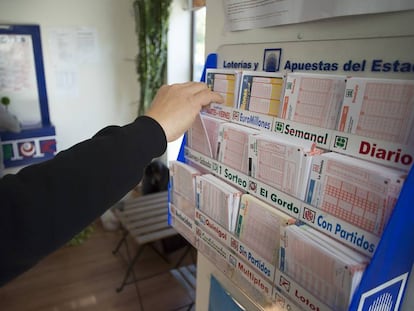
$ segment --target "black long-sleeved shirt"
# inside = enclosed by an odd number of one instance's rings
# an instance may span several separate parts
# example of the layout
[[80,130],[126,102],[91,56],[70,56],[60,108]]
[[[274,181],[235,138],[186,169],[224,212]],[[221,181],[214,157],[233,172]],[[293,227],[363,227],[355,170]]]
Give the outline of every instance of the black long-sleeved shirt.
[[53,159],[23,168],[17,174],[4,176],[0,181],[0,286],[27,270],[48,254],[65,244],[70,239],[103,213],[140,182],[145,166],[154,158],[163,154],[167,145],[164,131],[156,121],[148,117],[143,116],[138,118],[132,123],[123,127],[111,126],[103,129],[93,137],[57,154]]

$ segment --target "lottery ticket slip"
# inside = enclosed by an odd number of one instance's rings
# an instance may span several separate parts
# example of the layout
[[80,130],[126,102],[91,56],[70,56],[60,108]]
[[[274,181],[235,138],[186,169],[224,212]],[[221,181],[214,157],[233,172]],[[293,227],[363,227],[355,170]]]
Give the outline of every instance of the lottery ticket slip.
[[347,80],[345,94],[337,130],[362,136],[374,138],[386,141],[408,145],[414,145],[414,80],[381,79],[352,77]]
[[239,94],[239,104],[238,106],[240,109],[273,116],[278,116],[281,99],[283,95],[284,83],[283,75],[277,73],[250,71],[243,71],[241,75],[241,84]]
[[285,227],[281,237],[280,262],[280,270],[292,278],[306,289],[335,310],[343,311],[347,310],[353,294],[359,283],[366,267],[369,261],[366,257],[306,225],[298,226],[294,225]]
[[209,88],[214,91],[220,93],[224,99],[224,105],[229,107],[236,108],[238,101],[239,88],[241,72],[239,70],[225,69],[214,69],[210,68],[206,70],[206,82]]
[[[170,161],[169,165],[170,171],[170,187],[173,192],[178,194],[185,199],[191,203],[195,204],[195,195],[196,191],[195,180],[196,176],[201,175],[201,172],[195,168],[185,163],[178,161]],[[174,196],[171,198],[174,204],[178,204],[174,200]]]
[[200,176],[196,176],[196,207],[214,220],[229,232],[234,233],[236,224],[240,201],[242,193],[241,191],[225,182],[219,178],[211,174],[205,174]]
[[260,133],[260,131],[240,125],[232,123],[224,123],[220,125],[218,145],[218,159],[221,163],[239,171],[247,175],[249,172],[249,135],[255,135]]
[[405,179],[405,173],[399,170],[386,167],[363,160],[340,154],[333,152],[328,152],[313,157],[306,198],[306,202],[336,217],[374,234],[380,237],[396,203],[400,191]]
[[250,175],[258,180],[263,182],[270,186],[289,194],[299,199],[304,200],[310,171],[310,166],[313,155],[322,153],[321,149],[316,148],[316,144],[310,141],[306,141],[293,137],[289,138],[279,135],[273,135],[266,133],[262,133],[257,135],[251,135],[249,138],[249,145]]
[[296,219],[278,210],[266,203],[249,194],[243,194],[241,200],[237,224],[235,234],[243,244],[244,243],[269,263],[273,265],[278,265],[278,261],[280,242],[281,227],[295,223]]
[[280,116],[281,118],[328,129],[336,129],[338,117],[342,104],[344,95],[346,80],[346,76],[338,75],[315,74],[307,73],[287,73],[283,102],[281,103]]
[[187,132],[187,145],[194,150],[199,152],[209,157],[216,159],[217,157],[217,146],[218,138],[219,134],[220,124],[227,122],[202,113],[200,113],[196,118],[192,125]]

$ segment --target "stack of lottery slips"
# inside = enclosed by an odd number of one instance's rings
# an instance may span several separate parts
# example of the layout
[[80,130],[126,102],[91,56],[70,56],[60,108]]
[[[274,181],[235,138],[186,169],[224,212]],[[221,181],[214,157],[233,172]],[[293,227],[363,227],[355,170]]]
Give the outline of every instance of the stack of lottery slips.
[[[270,265],[277,266],[279,261],[280,237],[282,227],[284,227],[295,223],[297,220],[253,196],[249,194],[243,194],[241,200],[237,224],[235,234],[241,242],[262,258]],[[254,259],[250,261],[254,263]]]
[[196,151],[211,158],[216,159],[217,157],[217,143],[219,134],[220,124],[225,123],[226,121],[215,118],[202,113],[200,113],[196,118],[192,125],[189,129],[187,133],[187,146]]
[[239,88],[241,71],[237,70],[229,69],[216,69],[208,68],[206,71],[206,82],[208,87],[212,90],[221,94],[224,99],[224,105],[229,107],[236,108],[238,100]]
[[196,176],[201,175],[200,171],[193,167],[185,163],[177,161],[170,161],[170,185],[171,189],[170,194],[170,199],[171,203],[173,203],[175,207],[179,209],[190,218],[194,220],[195,207],[196,185]]
[[249,148],[250,176],[268,185],[293,196],[304,201],[310,170],[312,156],[322,153],[322,150],[317,148],[314,142],[308,141],[293,137],[287,138],[280,135],[265,133],[249,136]]
[[234,233],[239,208],[240,200],[242,193],[240,190],[230,185],[219,178],[211,174],[205,174],[200,176],[196,176],[196,207],[215,221],[220,225],[231,233]]
[[332,152],[328,152],[313,157],[306,198],[306,202],[348,223],[349,223],[380,237],[388,221],[396,203],[407,173],[402,171],[348,156]]
[[347,81],[346,86],[346,90],[338,124],[338,130],[343,132],[352,133],[360,136],[369,137],[391,142],[413,146],[414,144],[414,80],[379,79],[350,77]]
[[338,75],[315,74],[307,73],[288,73],[285,86],[283,103],[281,104],[280,113],[280,118],[323,128],[331,129],[335,129],[337,125],[338,117],[342,104],[344,95],[346,80],[346,76]]
[[224,123],[220,125],[218,144],[218,156],[217,160],[223,164],[247,175],[249,172],[249,163],[248,152],[249,148],[248,144],[250,135],[255,135],[260,133],[260,131],[255,129],[233,123]]
[[278,116],[279,112],[280,102],[283,95],[284,83],[283,75],[277,73],[250,71],[242,71],[241,84],[239,94],[239,103],[238,108],[267,115]]
[[293,225],[286,227],[282,236],[280,254],[280,270],[293,278],[299,284],[328,305],[334,310],[343,311],[347,310],[355,290],[360,282],[366,267],[369,262],[368,258],[364,256],[310,227],[306,225],[299,226]]

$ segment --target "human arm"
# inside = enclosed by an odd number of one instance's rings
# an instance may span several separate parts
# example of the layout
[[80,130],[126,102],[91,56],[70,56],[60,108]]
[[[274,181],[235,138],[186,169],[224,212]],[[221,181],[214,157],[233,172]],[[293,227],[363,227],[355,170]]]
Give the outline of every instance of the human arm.
[[42,258],[64,244],[121,198],[141,180],[143,169],[153,158],[162,154],[166,147],[166,140],[162,129],[154,120],[147,117],[140,117],[133,123],[124,127],[107,127],[91,139],[80,143],[56,155],[54,159],[26,167],[14,175],[6,175],[0,182],[0,285],[31,267]]
[[31,267],[42,258],[62,245],[120,199],[141,180],[144,168],[152,159],[164,153],[168,141],[176,139],[188,129],[201,107],[212,101],[222,101],[220,97],[199,83],[164,86],[154,100],[147,116],[138,117],[133,123],[122,127],[114,126],[105,128],[92,138],[76,145],[58,154],[51,160],[26,167],[14,175],[6,175],[0,182],[0,286]]

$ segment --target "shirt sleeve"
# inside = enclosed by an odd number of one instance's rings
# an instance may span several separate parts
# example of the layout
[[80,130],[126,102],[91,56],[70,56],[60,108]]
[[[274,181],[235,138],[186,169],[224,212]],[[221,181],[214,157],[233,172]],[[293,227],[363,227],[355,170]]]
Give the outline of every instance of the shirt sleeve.
[[0,286],[32,266],[42,258],[64,244],[118,201],[129,191],[140,182],[145,166],[154,158],[160,156],[165,152],[167,144],[164,131],[156,121],[146,116],[136,118],[134,122],[125,126],[110,126],[100,131],[93,137],[59,153],[51,160],[25,167],[16,174],[4,176],[0,181]]

